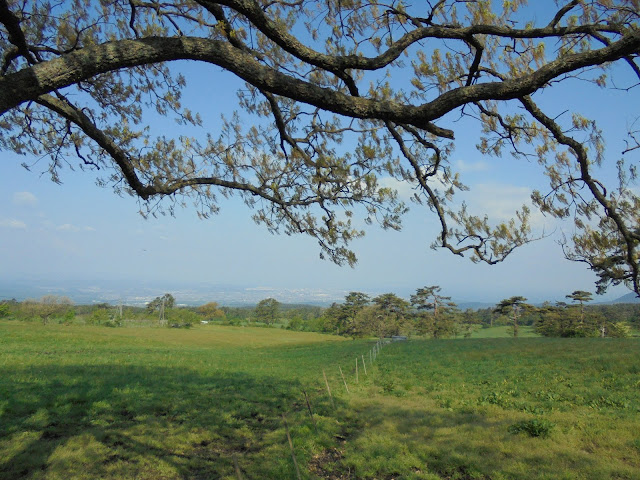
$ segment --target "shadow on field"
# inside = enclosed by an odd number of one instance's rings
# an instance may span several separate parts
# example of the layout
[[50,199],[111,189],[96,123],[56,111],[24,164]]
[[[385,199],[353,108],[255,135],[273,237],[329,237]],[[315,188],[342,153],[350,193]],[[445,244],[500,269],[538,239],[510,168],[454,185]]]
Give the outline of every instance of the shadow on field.
[[358,417],[362,419],[361,431],[350,439],[348,448],[351,468],[356,472],[354,478],[398,478],[398,474],[411,472],[423,474],[430,473],[446,479],[475,480],[488,480],[492,478],[558,478],[558,469],[578,470],[587,474],[598,463],[584,452],[568,451],[560,438],[535,438],[509,433],[509,427],[515,421],[513,416],[467,411],[453,410],[430,406],[427,399],[421,407],[414,404],[409,407],[400,406],[402,399],[394,399],[384,404],[364,404],[358,410]]
[[[0,478],[216,478],[234,476],[233,456],[237,456],[247,478],[286,478],[292,474],[286,439],[282,433],[282,412],[297,419],[297,426],[308,420],[301,398],[301,385],[266,376],[255,378],[244,373],[222,372],[208,375],[172,367],[103,366],[53,366],[0,369],[0,385],[4,391],[0,399]],[[330,412],[327,402],[318,398],[316,408],[319,414]]]

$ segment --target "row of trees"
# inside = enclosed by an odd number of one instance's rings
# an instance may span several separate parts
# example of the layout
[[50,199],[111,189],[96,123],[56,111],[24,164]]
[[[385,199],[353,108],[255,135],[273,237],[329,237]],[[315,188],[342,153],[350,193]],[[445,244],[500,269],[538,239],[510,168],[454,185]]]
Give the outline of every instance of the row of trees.
[[413,333],[440,338],[461,335],[470,335],[474,321],[469,315],[463,315],[449,297],[441,295],[439,286],[430,286],[417,289],[408,302],[392,293],[387,293],[371,298],[366,294],[359,292],[348,293],[343,304],[333,303],[324,314],[324,329],[341,335],[354,336],[376,335],[380,337]]
[[67,322],[71,321],[75,317],[75,313],[72,300],[65,296],[49,295],[45,295],[38,299],[28,299],[22,302],[18,302],[14,300],[0,302],[0,318],[11,316],[16,316],[22,319],[37,319],[45,325],[55,318]]
[[518,336],[520,319],[528,317],[536,332],[544,336],[567,337],[620,337],[629,336],[630,328],[625,321],[615,316],[605,314],[594,308],[586,308],[585,304],[593,300],[592,293],[585,291],[577,290],[565,296],[573,303],[557,302],[553,305],[546,301],[541,307],[536,307],[526,303],[527,298],[520,296],[515,296],[501,301],[493,311],[506,316],[511,320],[514,338]]
[[24,321],[36,321],[44,324],[53,323],[62,323],[66,324],[77,323],[88,325],[102,325],[115,327],[124,325],[125,321],[130,323],[151,324],[157,323],[172,326],[187,326],[216,318],[224,318],[224,313],[220,308],[217,303],[213,302],[194,308],[182,308],[176,306],[174,297],[167,293],[150,301],[146,307],[125,306],[121,304],[113,305],[106,303],[98,303],[90,305],[75,305],[69,297],[53,295],[46,295],[38,299],[30,299],[20,302],[14,299],[0,302],[0,318],[6,317]]
[[[321,330],[347,336],[386,336],[404,334],[414,334],[440,338],[463,335],[468,337],[475,328],[509,324],[515,338],[519,335],[521,325],[533,326],[536,332],[544,336],[573,337],[602,336],[617,337],[628,336],[630,332],[629,319],[637,323],[640,316],[640,307],[617,307],[607,306],[587,307],[586,303],[592,301],[592,294],[578,289],[565,297],[573,303],[558,302],[554,305],[547,302],[540,307],[532,306],[524,296],[515,296],[501,300],[494,308],[479,310],[460,310],[450,297],[442,295],[440,286],[427,286],[420,288],[407,301],[390,292],[373,298],[361,292],[350,292],[343,303],[334,303],[325,311]],[[619,315],[629,309],[626,315]]]
[[[71,299],[65,296],[46,295],[38,299],[28,299],[20,302],[14,299],[0,302],[0,318],[8,317],[25,321],[37,321],[46,324],[51,322],[68,324],[77,323],[96,325],[121,326],[125,321],[172,326],[189,326],[197,323],[214,321],[221,322],[240,323],[244,321],[255,321],[270,325],[283,320],[300,330],[304,321],[309,319],[309,315],[299,315],[296,310],[287,307],[287,314],[281,317],[281,304],[273,298],[263,300],[254,308],[236,308],[222,307],[216,302],[211,302],[195,307],[178,307],[174,295],[166,293],[149,301],[145,307],[137,307],[99,303],[91,305],[75,305]],[[318,317],[322,310],[319,306],[311,308]]]
[[492,308],[460,310],[450,297],[443,295],[439,286],[425,286],[416,290],[407,301],[391,292],[373,297],[361,292],[349,292],[342,303],[335,303],[327,308],[315,306],[282,304],[273,298],[262,299],[255,307],[224,307],[213,301],[197,307],[177,307],[174,296],[168,293],[151,300],[145,308],[109,304],[81,305],[75,306],[69,298],[51,295],[34,300],[0,302],[0,317],[40,321],[44,324],[54,321],[58,323],[76,323],[113,326],[123,325],[124,321],[173,326],[189,326],[196,323],[213,322],[232,324],[244,324],[255,322],[269,326],[278,325],[294,330],[316,331],[353,337],[366,336],[417,335],[439,338],[469,336],[474,329],[499,325],[510,325],[515,338],[519,335],[521,325],[531,326],[539,335],[564,337],[589,336],[626,336],[630,333],[629,324],[640,324],[640,304],[608,305],[587,305],[592,299],[591,293],[577,290],[566,296],[570,302],[546,303],[537,307],[527,303],[526,297],[516,296],[505,299]]

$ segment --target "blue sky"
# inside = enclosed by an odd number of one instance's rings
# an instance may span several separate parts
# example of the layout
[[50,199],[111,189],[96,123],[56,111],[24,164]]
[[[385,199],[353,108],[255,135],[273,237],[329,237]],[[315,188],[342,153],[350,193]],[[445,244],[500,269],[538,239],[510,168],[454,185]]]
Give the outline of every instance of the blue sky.
[[[548,238],[522,248],[503,264],[491,267],[456,257],[443,250],[433,251],[429,247],[437,232],[434,218],[415,208],[407,215],[403,232],[388,232],[372,227],[365,237],[354,244],[360,260],[356,268],[340,267],[318,258],[318,248],[312,239],[304,237],[275,236],[253,223],[246,207],[238,202],[223,204],[221,213],[208,220],[199,220],[191,209],[179,211],[176,216],[144,219],[139,214],[136,199],[116,196],[111,191],[94,186],[88,175],[72,174],[63,185],[52,184],[48,179],[26,171],[15,161],[5,160],[0,166],[0,202],[3,206],[0,222],[0,262],[3,279],[27,279],[39,284],[85,280],[92,285],[100,285],[101,281],[122,281],[124,287],[134,283],[160,286],[165,278],[167,285],[191,284],[200,282],[280,289],[302,288],[335,290],[392,291],[406,295],[422,285],[440,284],[446,293],[458,299],[491,302],[507,296],[522,294],[533,299],[541,299],[577,289],[591,289],[593,278],[583,266],[564,260],[553,238]],[[529,189],[520,185],[481,184],[476,187],[488,207],[498,212],[525,199]]]
[[[421,286],[440,284],[443,293],[459,301],[495,302],[512,295],[522,295],[534,301],[559,299],[576,289],[594,291],[595,277],[584,265],[566,261],[557,242],[562,232],[571,234],[572,228],[534,214],[533,223],[536,233],[553,233],[547,238],[521,248],[502,264],[491,267],[428,248],[438,233],[436,218],[426,209],[412,205],[401,232],[386,232],[370,226],[365,237],[352,244],[360,260],[356,268],[340,267],[318,258],[319,249],[313,239],[299,236],[275,236],[251,222],[251,211],[236,199],[221,200],[221,213],[207,220],[199,220],[193,209],[178,210],[176,217],[141,218],[136,198],[116,196],[110,189],[97,187],[93,172],[63,171],[61,186],[51,182],[38,163],[28,172],[19,164],[35,160],[0,151],[0,288],[15,280],[40,285],[63,285],[72,281],[100,287],[103,282],[157,288],[159,294],[176,286],[200,283],[260,288],[277,298],[281,289],[312,289],[336,292],[356,290],[375,293],[391,291],[406,297]],[[463,175],[463,181],[473,188],[465,196],[473,211],[487,213],[498,221],[506,218],[527,201],[533,188],[545,188],[539,165],[505,157],[499,159],[482,157],[476,152],[477,132],[457,127],[456,149],[451,162]],[[639,106],[637,89],[627,93],[598,91],[588,84],[575,81],[538,100],[555,114],[574,108],[595,119],[610,133],[604,176],[615,179],[615,164],[622,149],[621,134],[637,113],[626,108],[631,103]],[[206,128],[216,133],[220,113],[231,114],[235,79],[214,69],[182,64],[191,87],[185,92],[185,104],[202,114]],[[175,128],[165,119],[150,124],[157,133]],[[615,298],[628,292],[623,288],[615,288],[605,298]]]

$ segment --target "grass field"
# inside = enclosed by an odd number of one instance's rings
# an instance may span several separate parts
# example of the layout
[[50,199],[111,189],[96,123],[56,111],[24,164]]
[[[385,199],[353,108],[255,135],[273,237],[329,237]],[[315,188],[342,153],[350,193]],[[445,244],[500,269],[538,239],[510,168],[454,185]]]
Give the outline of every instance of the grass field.
[[[513,338],[513,326],[504,325],[502,326],[498,326],[486,328],[481,328],[476,330],[472,333],[471,338]],[[541,337],[534,330],[533,326],[519,326],[518,338],[524,338]]]
[[[398,342],[384,347],[374,366],[367,361],[373,342],[269,329],[203,326],[191,330],[52,326],[0,322],[0,479],[182,479],[239,478],[234,462],[245,479],[296,479],[296,474],[285,429],[285,415],[302,478],[355,479],[640,479],[640,342],[636,339],[582,339],[504,338]],[[359,368],[359,383],[355,384],[355,357],[366,356],[368,376]],[[334,397],[332,405],[323,380],[324,368]],[[338,367],[342,368],[351,393],[346,393]],[[309,398],[315,424],[309,415],[305,394]]]

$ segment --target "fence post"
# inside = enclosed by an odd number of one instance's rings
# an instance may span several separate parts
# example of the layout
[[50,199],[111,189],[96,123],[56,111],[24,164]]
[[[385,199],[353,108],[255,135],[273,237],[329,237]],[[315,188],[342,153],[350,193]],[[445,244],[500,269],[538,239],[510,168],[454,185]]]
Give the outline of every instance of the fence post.
[[307,394],[306,390],[303,390],[304,395],[309,414],[313,423],[316,434],[318,434],[318,430],[317,425],[315,419],[313,415],[311,404]]
[[348,393],[350,393],[345,379],[344,375],[340,366],[339,365],[339,370],[342,378],[343,380],[344,385],[347,392]]
[[335,404],[333,399],[328,381],[324,369],[322,371],[325,383],[332,406],[335,408]]
[[301,475],[295,455],[294,449],[287,422],[284,414],[283,412],[282,416],[290,449],[293,462],[296,470],[297,478],[299,480],[301,480]]
[[234,453],[233,455],[233,459],[234,467],[237,479],[240,480],[244,480],[244,479],[239,466],[236,455]]

